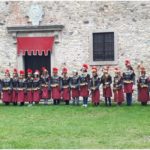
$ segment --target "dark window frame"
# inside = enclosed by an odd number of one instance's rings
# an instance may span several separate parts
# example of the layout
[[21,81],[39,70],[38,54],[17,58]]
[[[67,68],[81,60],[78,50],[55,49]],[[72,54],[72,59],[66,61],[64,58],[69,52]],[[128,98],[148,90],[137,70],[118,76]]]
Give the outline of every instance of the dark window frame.
[[[112,31],[94,31],[96,32],[92,32],[90,38],[90,64],[93,65],[116,65],[117,63],[117,47],[116,32]],[[94,37],[96,35],[100,35],[99,37],[100,39],[96,39],[100,41],[94,41],[95,40]],[[95,56],[93,55],[99,55],[98,57],[99,58],[94,58]],[[96,43],[97,42],[97,45],[94,45],[94,42]],[[104,46],[106,46],[109,48],[104,48]],[[94,47],[95,46],[97,46],[97,48]],[[101,49],[99,52],[99,48]],[[108,52],[110,51],[112,50],[112,52]],[[106,40],[107,35],[108,37]],[[101,39],[102,37],[104,39]],[[96,48],[97,49],[97,53],[96,50]],[[104,54],[107,53],[107,55]],[[99,57],[101,55],[103,56]],[[106,58],[104,57],[107,56]]]

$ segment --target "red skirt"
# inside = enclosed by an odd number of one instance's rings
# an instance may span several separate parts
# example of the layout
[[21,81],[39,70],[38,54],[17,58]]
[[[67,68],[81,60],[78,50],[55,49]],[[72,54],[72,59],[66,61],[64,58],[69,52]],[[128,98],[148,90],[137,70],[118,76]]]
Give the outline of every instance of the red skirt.
[[12,102],[17,102],[18,94],[16,90],[13,90],[12,95]]
[[35,102],[39,102],[40,100],[40,91],[38,90],[34,90],[33,93],[33,101]]
[[108,88],[103,88],[103,97],[112,97],[112,92],[111,87],[106,87]]
[[72,98],[79,97],[79,89],[75,88],[73,88],[71,89],[72,97]]
[[125,84],[124,85],[124,93],[133,93],[133,83],[127,83]]
[[84,97],[88,97],[89,95],[88,85],[82,85],[84,86],[80,86],[80,96]]
[[69,101],[71,99],[70,92],[69,88],[64,88],[62,92],[62,97],[64,101]]
[[50,97],[50,93],[48,89],[48,87],[42,87],[42,97],[41,95],[42,99],[49,99]]
[[61,99],[61,96],[60,87],[52,87],[51,93],[52,95],[52,99]]
[[139,96],[139,91],[140,91],[138,87],[137,92],[137,100],[140,101]]
[[25,95],[24,90],[19,90],[18,93],[17,102],[24,102],[25,100]]
[[25,98],[26,100],[25,101],[29,102],[33,102],[33,94],[31,90],[29,91],[27,91],[27,93],[25,97],[27,98]]
[[149,92],[148,88],[144,87],[146,88],[139,88],[139,101],[141,102],[145,102],[149,101]]
[[114,91],[114,101],[118,103],[122,103],[124,100],[124,95],[122,87],[121,89],[117,90]]
[[100,93],[99,89],[94,90],[96,91],[92,91],[92,103],[99,103],[100,101]]
[[6,90],[2,92],[4,93],[3,94],[2,101],[5,102],[11,102],[12,97],[12,93],[11,95],[10,91]]

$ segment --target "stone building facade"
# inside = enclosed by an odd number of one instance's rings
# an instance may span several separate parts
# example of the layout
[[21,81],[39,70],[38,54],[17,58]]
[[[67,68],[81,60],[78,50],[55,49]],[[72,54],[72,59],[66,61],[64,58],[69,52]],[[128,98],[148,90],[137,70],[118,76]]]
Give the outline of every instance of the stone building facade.
[[[31,33],[18,33],[17,37],[18,36],[37,36],[41,36],[52,35],[56,37],[58,41],[55,41],[53,50],[51,56],[51,68],[57,66],[60,70],[65,65],[70,71],[75,68],[79,70],[84,62],[92,66],[91,59],[91,54],[92,48],[91,43],[91,36],[93,32],[104,32],[111,31],[115,33],[115,45],[116,61],[109,64],[112,72],[114,66],[117,65],[123,70],[124,66],[124,61],[126,58],[130,59],[136,73],[137,71],[137,64],[142,61],[147,70],[148,74],[150,74],[149,55],[150,57],[150,10],[150,2],[138,1],[129,1],[131,2],[123,1],[124,2],[112,1],[105,2],[103,1],[57,1],[41,2],[37,1],[33,2],[23,1],[18,2],[16,1],[4,1],[0,3],[0,68],[1,76],[5,68],[10,68],[11,71],[14,68],[23,69],[24,67],[23,61],[21,59],[17,54],[16,33],[8,32],[8,27],[28,26],[32,26],[32,25],[27,16],[29,9],[32,4],[37,4],[41,6],[44,12],[44,15],[41,22],[40,21],[40,26],[57,26],[61,25],[64,27],[59,31],[55,31],[46,33],[42,34],[41,32]],[[99,69],[99,73],[101,73],[101,67],[106,64],[104,63],[97,64]]]

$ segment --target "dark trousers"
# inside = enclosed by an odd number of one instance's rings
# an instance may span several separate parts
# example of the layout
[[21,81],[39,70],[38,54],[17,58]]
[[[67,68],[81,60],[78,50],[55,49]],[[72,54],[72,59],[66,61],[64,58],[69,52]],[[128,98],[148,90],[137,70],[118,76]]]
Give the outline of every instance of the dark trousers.
[[83,97],[83,104],[86,105],[87,105],[88,101],[88,97]]
[[54,105],[59,105],[60,104],[60,100],[58,99],[54,99],[53,102]]
[[[111,106],[111,98],[109,97],[105,97],[105,105],[107,106]],[[108,105],[108,103],[109,103],[109,104]]]
[[127,106],[131,106],[132,102],[132,93],[126,93],[126,96]]

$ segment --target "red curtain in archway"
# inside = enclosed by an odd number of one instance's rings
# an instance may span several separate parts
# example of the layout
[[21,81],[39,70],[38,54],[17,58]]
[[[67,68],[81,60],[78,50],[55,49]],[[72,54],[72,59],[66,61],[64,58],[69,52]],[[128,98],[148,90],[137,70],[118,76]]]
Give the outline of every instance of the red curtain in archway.
[[54,37],[17,37],[17,51],[18,55],[25,55],[27,53],[29,55],[42,55],[44,52],[44,55],[48,55],[48,52],[51,51],[52,51],[54,42]]

